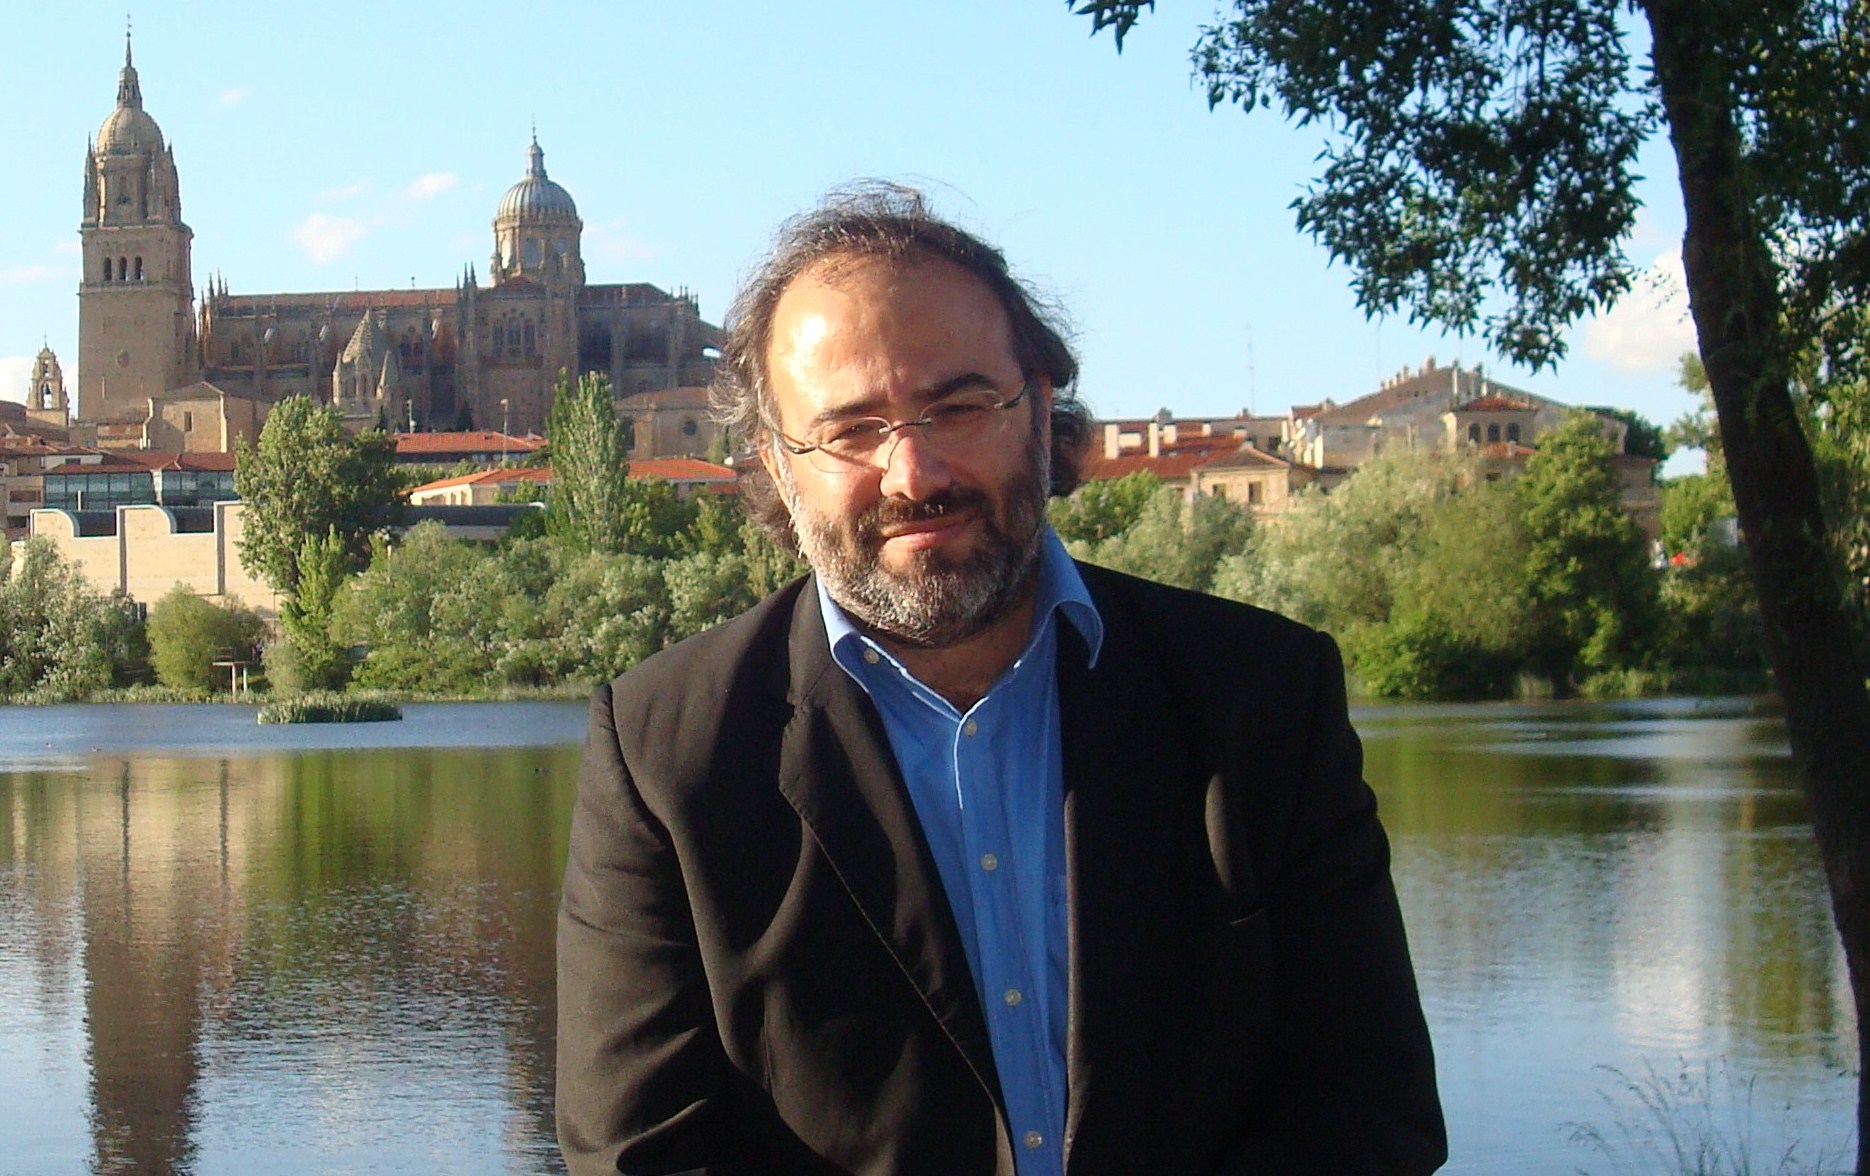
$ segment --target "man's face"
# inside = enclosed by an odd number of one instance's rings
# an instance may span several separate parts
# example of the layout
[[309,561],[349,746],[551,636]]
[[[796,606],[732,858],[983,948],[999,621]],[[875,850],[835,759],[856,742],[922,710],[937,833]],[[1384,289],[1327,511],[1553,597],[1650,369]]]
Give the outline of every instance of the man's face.
[[[837,602],[861,622],[908,645],[949,646],[983,631],[1017,604],[1029,586],[1037,555],[1048,485],[1050,387],[1036,380],[1021,405],[998,411],[983,437],[966,445],[936,444],[918,427],[892,433],[871,462],[842,463],[793,455],[774,443],[762,451],[790,510],[803,553]],[[1001,400],[1015,396],[1023,384],[1006,315],[992,292],[962,268],[940,259],[876,260],[833,257],[808,270],[787,287],[776,307],[767,358],[774,423],[791,439],[811,438],[826,424],[863,416],[914,421],[932,404],[958,390],[991,388]]]

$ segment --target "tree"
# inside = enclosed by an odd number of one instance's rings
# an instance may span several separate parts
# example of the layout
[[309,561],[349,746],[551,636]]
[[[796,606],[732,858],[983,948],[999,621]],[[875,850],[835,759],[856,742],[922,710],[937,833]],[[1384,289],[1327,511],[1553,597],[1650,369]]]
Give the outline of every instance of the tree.
[[[1637,213],[1633,166],[1642,141],[1666,128],[1686,209],[1684,275],[1792,750],[1825,870],[1851,981],[1861,1055],[1870,1055],[1870,707],[1853,611],[1838,591],[1833,546],[1813,455],[1792,398],[1798,357],[1815,353],[1830,383],[1861,376],[1869,358],[1851,308],[1870,302],[1870,6],[1855,0],[1381,0],[1351,6],[1330,0],[1233,0],[1231,18],[1202,31],[1192,56],[1211,105],[1278,106],[1289,119],[1333,128],[1322,175],[1296,204],[1298,223],[1350,265],[1361,306],[1483,334],[1504,355],[1539,366],[1563,355],[1563,329],[1624,293],[1632,277],[1623,246]],[[1066,0],[1120,40],[1154,0]],[[1870,1068],[1860,1069],[1856,1167],[1870,1172]],[[1639,30],[1622,23],[1627,8],[1647,27],[1647,69],[1632,68]]]
[[1645,539],[1623,507],[1611,461],[1615,451],[1595,414],[1576,410],[1558,428],[1546,434],[1515,486],[1528,539],[1525,592],[1529,605],[1529,660],[1533,671],[1552,680],[1560,693],[1570,693],[1587,675],[1630,667],[1639,662],[1643,644],[1659,621],[1655,579],[1648,565]]
[[1088,481],[1066,498],[1052,500],[1048,507],[1049,522],[1064,541],[1100,542],[1128,529],[1138,518],[1161,488],[1160,478],[1148,470],[1138,470],[1117,479]]
[[147,625],[151,664],[159,681],[166,686],[203,692],[217,687],[215,661],[230,660],[251,661],[265,630],[265,623],[255,612],[237,604],[222,606],[209,601],[179,583],[150,609]]
[[561,372],[547,423],[547,437],[552,453],[553,483],[547,517],[547,532],[581,551],[618,552],[627,549],[630,495],[624,432],[606,376],[598,373],[586,374],[573,383]]
[[361,568],[367,559],[370,533],[397,520],[401,502],[393,466],[394,442],[380,431],[349,435],[335,410],[296,395],[274,404],[255,446],[242,440],[237,449],[235,486],[244,504],[243,532],[236,544],[242,559],[282,595],[295,594],[300,582],[299,556],[306,537],[337,531],[350,570]]
[[1207,592],[1223,560],[1245,550],[1252,532],[1252,518],[1246,509],[1225,499],[1206,495],[1186,504],[1180,491],[1172,487],[1158,487],[1128,526],[1096,542],[1074,541],[1067,544],[1073,555],[1110,568],[1173,585]]
[[324,535],[306,535],[298,556],[299,583],[296,592],[282,602],[279,615],[284,637],[291,650],[289,673],[276,674],[269,662],[269,684],[287,694],[301,690],[340,690],[349,676],[350,665],[345,651],[332,636],[332,622],[337,598],[350,576],[350,560],[336,527],[328,527]]
[[81,699],[110,686],[129,682],[141,668],[147,652],[142,624],[137,619],[134,603],[120,594],[105,596],[94,591],[48,539],[30,538],[15,559],[8,558],[9,575],[0,576],[0,698],[28,698],[38,701]]

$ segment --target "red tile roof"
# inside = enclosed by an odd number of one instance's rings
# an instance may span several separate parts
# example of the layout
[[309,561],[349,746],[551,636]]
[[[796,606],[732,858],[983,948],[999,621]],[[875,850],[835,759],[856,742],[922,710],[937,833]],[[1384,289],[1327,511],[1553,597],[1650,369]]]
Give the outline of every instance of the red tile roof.
[[652,478],[675,482],[734,482],[738,476],[732,467],[690,458],[643,458],[630,460],[629,476],[639,478]]
[[1456,411],[1467,412],[1509,411],[1522,412],[1535,410],[1535,405],[1496,393],[1474,399],[1458,406]]
[[464,432],[401,433],[395,435],[397,456],[416,456],[446,454],[463,454],[503,450],[527,454],[545,446],[544,438],[504,435],[497,431],[481,430]]

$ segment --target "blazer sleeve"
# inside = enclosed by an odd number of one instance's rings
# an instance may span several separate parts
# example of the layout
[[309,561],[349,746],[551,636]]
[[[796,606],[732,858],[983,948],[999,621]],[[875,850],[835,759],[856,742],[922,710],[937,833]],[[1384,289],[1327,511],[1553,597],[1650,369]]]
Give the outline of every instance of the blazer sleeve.
[[692,916],[669,832],[646,807],[633,782],[617,736],[610,686],[595,691],[572,823],[558,925],[556,1118],[560,1145],[570,1173],[730,1173],[739,1170],[731,1149],[736,1132],[723,1128],[733,1080],[716,1030]]
[[1218,1173],[1429,1173],[1446,1161],[1446,1139],[1431,1050],[1389,867],[1389,845],[1377,818],[1375,797],[1362,779],[1362,749],[1350,724],[1341,656],[1330,637],[1318,633],[1318,675],[1290,823],[1276,855],[1266,905],[1276,970],[1272,1068],[1266,1077],[1267,1113],[1219,1166]]

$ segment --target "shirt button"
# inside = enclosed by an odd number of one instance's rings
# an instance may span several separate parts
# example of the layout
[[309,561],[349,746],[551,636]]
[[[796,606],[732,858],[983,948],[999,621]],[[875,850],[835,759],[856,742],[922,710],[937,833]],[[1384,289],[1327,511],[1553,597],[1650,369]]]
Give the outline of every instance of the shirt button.
[[1021,993],[1017,988],[1007,989],[1003,996],[1005,1003],[1010,1007],[1019,1005],[1023,998]]
[[982,855],[980,862],[981,867],[984,871],[991,872],[996,871],[999,863],[996,855],[991,853],[987,853]]
[[875,649],[866,647],[863,651],[863,659],[867,664],[874,665],[878,663],[880,659],[880,655]]
[[963,731],[964,735],[971,737],[977,733],[978,729],[978,725],[976,721],[972,719],[967,719],[963,725]]
[[1029,1149],[1038,1149],[1043,1143],[1043,1136],[1038,1131],[1028,1131],[1024,1137],[1024,1144]]

